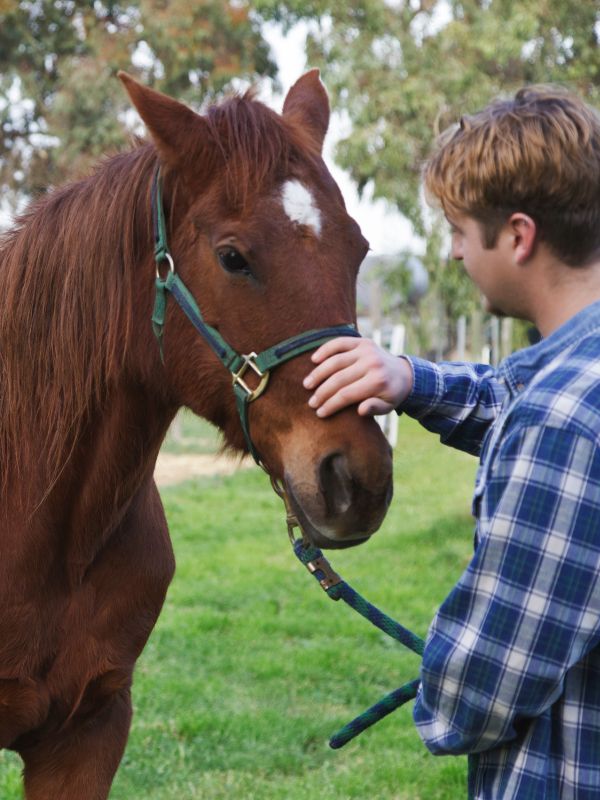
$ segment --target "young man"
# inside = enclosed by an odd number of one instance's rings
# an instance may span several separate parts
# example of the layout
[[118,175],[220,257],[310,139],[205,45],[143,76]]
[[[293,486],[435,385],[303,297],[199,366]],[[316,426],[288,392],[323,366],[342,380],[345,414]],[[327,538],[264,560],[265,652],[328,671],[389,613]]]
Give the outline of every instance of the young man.
[[337,339],[314,353],[315,368],[305,380],[310,405],[323,417],[354,403],[362,415],[383,413],[395,408],[414,417],[448,444],[480,456],[473,502],[476,529],[474,557],[437,613],[428,634],[414,716],[420,735],[434,754],[469,754],[470,796],[479,800],[599,800],[600,789],[600,119],[576,97],[558,89],[537,87],[521,89],[511,101],[498,101],[443,136],[424,173],[427,194],[441,205],[452,227],[452,251],[484,295],[490,311],[531,321],[542,332],[542,342],[509,356],[499,367],[458,363],[433,364],[417,358],[393,358],[366,340]]

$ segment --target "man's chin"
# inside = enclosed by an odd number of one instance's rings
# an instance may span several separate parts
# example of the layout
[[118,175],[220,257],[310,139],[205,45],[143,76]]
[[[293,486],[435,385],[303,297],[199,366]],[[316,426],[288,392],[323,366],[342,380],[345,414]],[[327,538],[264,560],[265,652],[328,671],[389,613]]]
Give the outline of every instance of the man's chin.
[[504,318],[510,315],[496,306],[487,298],[484,297],[484,310],[488,313],[499,318]]
[[534,324],[529,314],[526,314],[518,309],[508,309],[504,310],[493,304],[489,300],[485,299],[484,306],[484,310],[488,313],[500,319],[508,318],[522,320]]

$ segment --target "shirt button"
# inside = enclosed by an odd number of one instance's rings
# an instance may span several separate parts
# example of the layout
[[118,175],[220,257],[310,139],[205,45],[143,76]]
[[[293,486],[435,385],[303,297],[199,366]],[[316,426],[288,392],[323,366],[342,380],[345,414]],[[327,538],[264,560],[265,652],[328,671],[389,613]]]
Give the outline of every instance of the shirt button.
[[517,391],[519,391],[520,392],[524,390],[525,386],[523,383],[517,383],[516,386]]

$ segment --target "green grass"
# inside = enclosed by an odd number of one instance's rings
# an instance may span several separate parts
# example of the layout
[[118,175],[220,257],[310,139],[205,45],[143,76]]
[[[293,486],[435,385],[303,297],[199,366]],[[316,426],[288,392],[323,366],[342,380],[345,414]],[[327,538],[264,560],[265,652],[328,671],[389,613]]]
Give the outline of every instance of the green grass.
[[213,453],[219,449],[221,441],[219,431],[208,422],[196,416],[187,409],[182,409],[179,413],[176,420],[166,436],[162,447],[163,451],[173,454],[208,454]]
[[[259,468],[230,476],[198,480],[162,492],[179,565],[162,616],[138,665],[134,687],[135,717],[127,751],[111,792],[111,800],[230,800],[308,800],[364,798],[371,800],[458,800],[466,795],[466,759],[431,757],[413,727],[409,703],[337,752],[327,748],[328,737],[384,694],[418,674],[418,657],[405,651],[341,603],[331,602],[296,560],[287,542],[282,505]],[[468,510],[476,460],[442,446],[413,422],[402,419],[395,468],[395,499],[381,531],[364,547],[331,554],[332,564],[361,594],[422,636],[433,614],[468,561],[472,544],[472,524]],[[17,758],[0,754],[0,798],[19,798]]]

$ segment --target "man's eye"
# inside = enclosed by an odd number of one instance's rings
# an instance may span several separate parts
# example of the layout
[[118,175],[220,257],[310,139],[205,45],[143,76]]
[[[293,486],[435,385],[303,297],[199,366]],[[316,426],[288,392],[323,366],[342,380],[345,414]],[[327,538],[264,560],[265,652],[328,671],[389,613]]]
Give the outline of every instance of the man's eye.
[[229,272],[233,273],[252,274],[248,263],[244,257],[239,251],[232,247],[225,247],[218,250],[217,253],[219,260],[223,268]]

